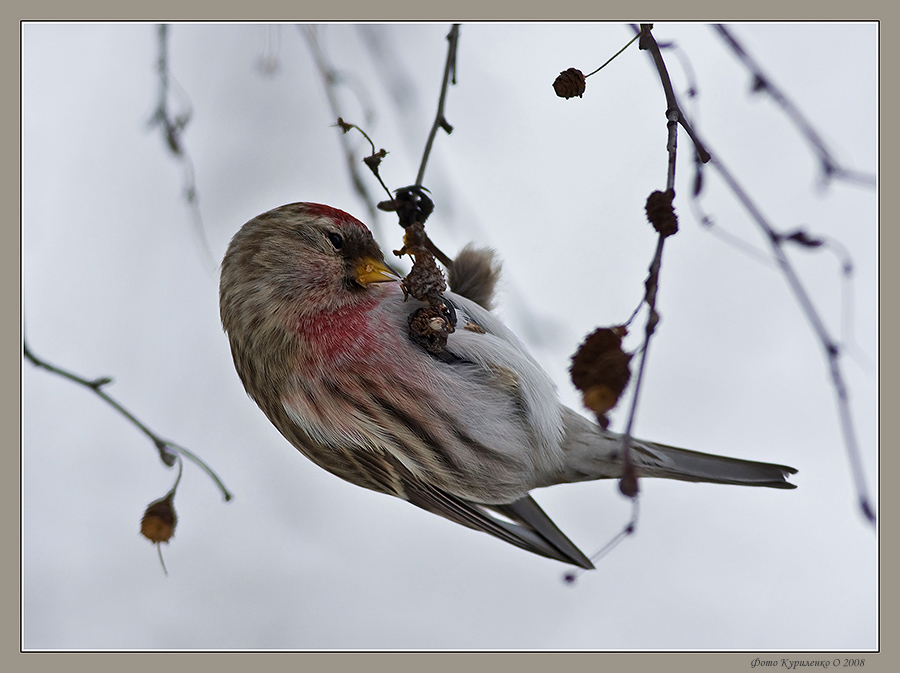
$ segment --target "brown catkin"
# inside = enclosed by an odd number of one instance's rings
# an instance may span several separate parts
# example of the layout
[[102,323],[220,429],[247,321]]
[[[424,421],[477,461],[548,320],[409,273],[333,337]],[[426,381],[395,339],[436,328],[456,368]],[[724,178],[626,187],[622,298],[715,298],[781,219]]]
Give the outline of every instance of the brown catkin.
[[575,68],[570,68],[561,72],[554,82],[553,87],[557,96],[567,99],[577,96],[581,98],[586,88],[585,75],[579,70]]
[[582,392],[583,403],[600,417],[614,407],[630,379],[629,363],[632,356],[622,351],[621,341],[626,332],[625,327],[599,328],[589,335],[581,345],[573,357],[570,373],[573,384]]
[[645,207],[647,218],[659,234],[668,237],[678,232],[678,223],[676,214],[672,203],[675,195],[674,190],[670,189],[665,192],[657,191],[652,192],[647,199]]

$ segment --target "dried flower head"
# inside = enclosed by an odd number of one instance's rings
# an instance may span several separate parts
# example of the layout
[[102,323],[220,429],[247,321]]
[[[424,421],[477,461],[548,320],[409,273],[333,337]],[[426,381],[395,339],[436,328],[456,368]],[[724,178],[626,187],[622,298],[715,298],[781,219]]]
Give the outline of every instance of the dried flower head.
[[573,356],[570,374],[573,384],[581,391],[584,405],[598,416],[598,421],[605,426],[605,413],[616,405],[630,378],[629,364],[632,356],[622,351],[620,342],[627,332],[624,326],[609,328],[599,328],[587,337]]
[[449,334],[454,333],[457,320],[455,311],[450,303],[441,297],[440,302],[419,309],[409,316],[408,321],[410,338],[434,355],[440,355],[444,352]]
[[567,99],[577,96],[581,98],[586,88],[585,76],[581,71],[575,68],[570,68],[561,72],[554,82],[553,87],[557,96]]
[[666,237],[677,233],[678,229],[677,217],[674,211],[673,203],[674,195],[674,190],[670,189],[665,192],[657,191],[652,192],[648,198],[645,207],[647,218],[659,234]]
[[378,174],[378,169],[382,160],[386,157],[387,153],[386,149],[382,149],[364,158],[363,161],[373,173]]
[[141,534],[153,543],[168,542],[174,534],[174,530],[177,524],[177,516],[173,507],[174,491],[166,496],[149,504],[145,511],[141,521]]
[[446,282],[443,274],[435,262],[432,254],[426,250],[419,249],[413,252],[415,262],[410,272],[402,281],[402,286],[405,292],[417,299],[424,301],[430,301],[430,299],[438,299],[446,289]]

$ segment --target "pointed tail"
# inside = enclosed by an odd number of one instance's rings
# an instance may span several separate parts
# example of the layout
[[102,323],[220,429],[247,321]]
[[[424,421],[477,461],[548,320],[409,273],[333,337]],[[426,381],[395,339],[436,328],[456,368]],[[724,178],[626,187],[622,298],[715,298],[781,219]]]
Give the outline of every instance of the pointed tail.
[[[631,458],[639,477],[654,477],[696,482],[704,482],[788,489],[797,488],[786,479],[798,470],[788,466],[739,459],[693,451],[642,440],[633,440]],[[562,445],[566,454],[564,468],[541,485],[621,477],[623,464],[621,435],[607,431],[569,409],[564,409],[565,438]]]
[[692,451],[644,441],[635,441],[632,446],[633,454],[632,458],[639,476],[656,477],[695,482],[704,482],[788,489],[793,489],[797,486],[787,481],[788,476],[797,472],[795,468],[782,465],[739,459]]

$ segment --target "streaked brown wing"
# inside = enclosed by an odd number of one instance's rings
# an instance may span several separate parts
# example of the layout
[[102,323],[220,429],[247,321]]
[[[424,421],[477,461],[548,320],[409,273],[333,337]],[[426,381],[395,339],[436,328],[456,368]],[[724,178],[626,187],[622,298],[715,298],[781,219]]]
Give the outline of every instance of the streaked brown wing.
[[[470,528],[484,532],[533,553],[587,569],[594,569],[593,564],[557,527],[530,496],[526,496],[511,504],[488,506],[470,502],[422,482],[410,475],[405,479],[401,476],[405,499],[416,506]],[[509,521],[493,516],[491,509],[510,520]]]
[[[588,569],[594,568],[591,562],[555,525],[531,497],[527,496],[507,505],[484,505],[470,502],[420,480],[398,460],[387,452],[357,449],[317,451],[304,450],[306,438],[282,411],[277,424],[287,438],[316,464],[348,482],[376,491],[396,496],[428,511],[470,528],[484,532],[533,553]],[[504,519],[492,515],[491,510],[500,514]]]

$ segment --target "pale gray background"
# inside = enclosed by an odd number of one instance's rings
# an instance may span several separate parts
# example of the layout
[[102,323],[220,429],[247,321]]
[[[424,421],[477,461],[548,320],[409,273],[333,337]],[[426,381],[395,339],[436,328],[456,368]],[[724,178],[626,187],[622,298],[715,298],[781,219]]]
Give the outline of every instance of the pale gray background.
[[[26,24],[23,28],[23,303],[29,344],[39,355],[89,377],[112,375],[109,391],[160,434],[188,447],[210,462],[237,496],[226,505],[205,475],[188,463],[176,501],[181,523],[164,553],[171,574],[163,576],[153,546],[136,533],[144,506],[167,491],[174,479],[145,437],[87,390],[23,364],[23,644],[26,648],[537,649],[856,649],[877,647],[877,537],[858,512],[822,351],[778,272],[702,229],[690,212],[691,144],[681,133],[677,201],[682,231],[667,244],[659,303],[662,318],[639,407],[637,435],[694,449],[786,463],[800,469],[793,492],[644,480],[638,532],[571,587],[559,580],[565,568],[386,497],[345,484],[310,464],[284,441],[245,395],[235,374],[217,316],[217,277],[205,261],[183,200],[181,169],[146,123],[156,105],[156,28],[148,24]],[[619,24],[463,25],[455,86],[445,109],[455,133],[439,135],[426,179],[438,207],[428,226],[438,245],[452,252],[471,239],[498,248],[506,264],[501,313],[530,346],[571,406],[579,405],[566,373],[569,356],[589,330],[625,320],[639,300],[656,237],[642,217],[646,194],[665,185],[665,104],[655,69],[635,46],[590,80],[585,98],[565,101],[552,94],[551,81],[566,67],[592,71],[631,38],[631,29]],[[299,199],[328,203],[366,219],[365,209],[351,189],[330,111],[306,43],[296,26],[174,25],[169,49],[174,76],[190,97],[195,114],[183,139],[194,162],[205,229],[217,260],[240,224],[264,210]],[[852,333],[844,327],[839,261],[827,251],[791,254],[827,322],[849,349],[843,363],[870,489],[877,498],[876,199],[874,190],[843,184],[822,186],[813,153],[768,98],[748,95],[749,77],[707,25],[660,23],[656,39],[677,42],[696,77],[700,99],[687,104],[684,62],[665,52],[676,86],[701,133],[781,228],[803,226],[839,241],[853,258]],[[844,164],[873,173],[877,167],[877,27],[873,24],[742,24],[733,30],[809,117]],[[345,119],[361,123],[389,154],[381,172],[392,188],[411,183],[435,108],[449,25],[368,26],[384,40],[410,87],[398,109],[357,25],[322,26],[322,45],[378,116],[368,121],[353,90],[339,89]],[[586,553],[618,533],[631,510],[612,482],[555,487],[535,496]],[[722,228],[762,249],[763,240],[709,170],[702,202]],[[379,235],[386,249],[400,247],[400,229],[384,214]],[[276,74],[261,74],[260,57],[275,53]],[[614,429],[623,427],[625,406],[613,414]]]

